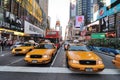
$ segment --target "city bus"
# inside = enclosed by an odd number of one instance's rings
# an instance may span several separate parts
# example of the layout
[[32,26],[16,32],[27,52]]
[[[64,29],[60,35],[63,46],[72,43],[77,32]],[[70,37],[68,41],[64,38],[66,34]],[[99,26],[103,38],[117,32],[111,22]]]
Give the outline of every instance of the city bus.
[[59,48],[61,44],[60,43],[62,39],[59,33],[59,31],[46,31],[45,38],[46,39],[50,40],[53,44],[54,43],[57,48]]

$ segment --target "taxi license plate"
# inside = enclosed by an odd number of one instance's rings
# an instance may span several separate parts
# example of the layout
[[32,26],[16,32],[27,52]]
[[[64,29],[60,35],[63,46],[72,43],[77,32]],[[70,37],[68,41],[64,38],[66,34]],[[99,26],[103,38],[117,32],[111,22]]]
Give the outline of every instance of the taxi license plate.
[[92,72],[94,70],[91,68],[86,68],[85,71],[88,72]]
[[35,60],[32,60],[32,63],[37,63],[39,61]]

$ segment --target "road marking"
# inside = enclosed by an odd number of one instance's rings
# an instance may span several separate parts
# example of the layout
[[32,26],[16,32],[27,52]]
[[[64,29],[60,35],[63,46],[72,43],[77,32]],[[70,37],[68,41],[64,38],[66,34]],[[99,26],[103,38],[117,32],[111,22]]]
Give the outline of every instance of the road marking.
[[61,49],[61,46],[60,48],[57,52],[55,57],[54,58],[54,59],[51,64],[50,67],[52,67],[55,62],[56,59]]
[[10,62],[12,63],[5,65],[7,66],[17,63],[23,60],[25,58],[21,58],[13,62]]
[[88,72],[90,73],[86,72],[79,72],[73,71],[67,68],[53,67],[22,67],[8,66],[0,66],[0,71],[5,72],[20,72],[33,73],[66,73],[64,74],[70,73],[77,74],[75,73],[80,74],[104,74],[108,75],[109,73],[111,75],[116,74],[120,74],[120,69],[105,69],[101,72],[90,72],[92,73]]

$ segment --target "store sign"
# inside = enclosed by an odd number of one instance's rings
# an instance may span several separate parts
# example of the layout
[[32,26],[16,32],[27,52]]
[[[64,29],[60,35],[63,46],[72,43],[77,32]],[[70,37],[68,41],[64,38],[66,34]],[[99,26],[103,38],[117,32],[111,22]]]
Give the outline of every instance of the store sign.
[[24,33],[31,34],[44,34],[44,31],[36,26],[26,21],[24,23]]

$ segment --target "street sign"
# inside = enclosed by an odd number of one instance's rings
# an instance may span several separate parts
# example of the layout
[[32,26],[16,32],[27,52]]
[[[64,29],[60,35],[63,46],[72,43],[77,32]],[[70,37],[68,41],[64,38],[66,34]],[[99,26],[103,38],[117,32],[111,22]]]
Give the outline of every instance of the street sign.
[[91,36],[92,39],[101,39],[105,38],[105,33],[92,33]]

